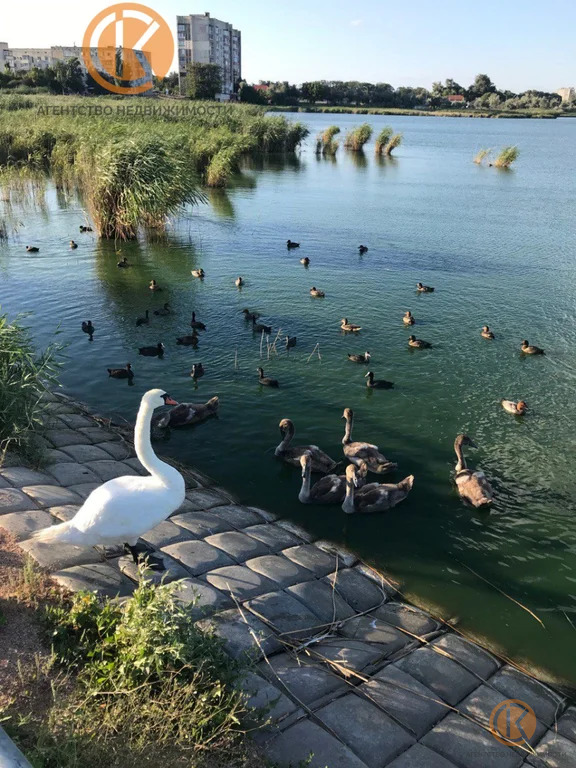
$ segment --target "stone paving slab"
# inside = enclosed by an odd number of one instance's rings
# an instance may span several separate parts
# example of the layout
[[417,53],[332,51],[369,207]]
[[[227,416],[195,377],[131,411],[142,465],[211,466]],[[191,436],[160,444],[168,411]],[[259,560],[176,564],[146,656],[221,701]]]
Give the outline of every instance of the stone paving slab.
[[170,517],[170,521],[179,526],[187,530],[196,538],[203,538],[203,537],[229,530],[233,530],[232,524],[211,512],[200,510],[196,512],[190,511],[183,512],[179,509],[175,514]]
[[528,677],[512,667],[506,665],[489,679],[489,683],[505,695],[505,698],[519,698],[531,706],[537,718],[549,726],[553,724],[564,708],[565,699],[547,686],[534,679]]
[[293,596],[282,591],[277,591],[262,595],[248,602],[247,606],[258,618],[262,617],[270,623],[279,634],[285,634],[292,640],[309,637],[319,631],[321,622],[307,607]]
[[[181,579],[185,579],[189,577],[189,573],[179,562],[160,550],[154,555],[161,558],[163,564],[164,570],[160,572],[148,571],[146,578],[154,583],[159,584],[163,582],[168,583]],[[139,582],[139,573],[138,566],[130,555],[122,554],[116,562],[121,572],[136,584]]]
[[25,511],[36,508],[39,506],[32,501],[30,497],[23,493],[20,489],[8,488],[0,488],[0,514],[4,514],[21,511]]
[[165,520],[142,536],[142,540],[158,549],[167,545],[193,539],[191,532],[179,526],[173,522],[174,518],[171,520]]
[[203,577],[209,584],[222,591],[230,594],[239,602],[244,602],[257,596],[275,590],[275,583],[243,565],[235,565],[212,570]]
[[234,604],[231,598],[219,590],[210,585],[198,579],[188,577],[179,581],[174,585],[173,592],[177,599],[187,606],[193,619],[199,619],[208,615],[231,608]]
[[90,469],[93,474],[103,482],[124,476],[137,476],[139,473],[131,467],[123,462],[119,462],[111,459],[101,460],[85,462],[84,466]]
[[96,590],[101,594],[109,597],[128,596],[132,594],[135,584],[121,574],[120,570],[106,563],[91,564],[74,566],[54,572],[52,576],[60,585],[73,592],[83,590],[92,591]]
[[101,483],[82,483],[84,484],[74,485],[70,486],[69,489],[80,497],[84,502],[88,497]]
[[418,740],[448,713],[449,709],[434,693],[412,677],[393,665],[388,665],[368,682],[360,686],[358,690],[401,724],[411,734]]
[[525,764],[539,768],[576,768],[576,755],[573,742],[552,731],[548,731],[535,750],[536,754],[528,757]]
[[329,623],[349,618],[355,615],[353,609],[333,590],[324,582],[312,580],[286,588],[285,592],[299,600],[317,616],[320,622]]
[[94,451],[98,451],[99,455],[87,460],[91,460],[106,459],[110,457],[116,460],[125,461],[135,458],[135,453],[127,443],[121,442],[105,442],[95,446],[91,446]]
[[49,513],[43,510],[30,510],[6,514],[2,516],[1,524],[3,528],[10,532],[17,541],[28,539],[33,532],[52,525],[53,520]]
[[74,546],[70,544],[49,543],[28,539],[28,540],[20,542],[19,546],[26,552],[35,559],[38,564],[49,571],[55,571],[73,566],[96,563],[101,559],[97,551],[93,548],[86,548]]
[[87,440],[85,434],[72,429],[52,429],[46,431],[45,435],[47,440],[57,449],[72,445],[86,444]]
[[[63,447],[61,453],[69,457],[67,461],[73,460],[82,463],[91,461],[106,460],[110,459],[110,455],[106,450],[101,447],[90,444],[79,444],[77,445],[71,445]],[[105,444],[105,445],[114,446],[119,445],[114,443]]]
[[318,579],[332,572],[338,564],[337,558],[322,551],[310,544],[302,545],[283,550],[282,554],[289,559],[311,571]]
[[49,484],[53,482],[53,478],[48,474],[38,471],[22,467],[8,467],[0,469],[0,474],[8,483],[8,484],[17,488],[23,488],[24,486],[42,484]]
[[192,510],[204,510],[219,506],[223,506],[228,504],[228,499],[224,496],[215,491],[203,489],[198,489],[187,493],[186,497],[192,506]]
[[262,657],[262,653],[269,655],[275,653],[282,647],[276,636],[269,626],[265,624],[248,611],[240,612],[235,608],[217,613],[209,619],[198,622],[199,627],[212,631],[225,642],[228,653],[235,658],[257,659]]
[[369,611],[376,608],[386,601],[387,595],[378,585],[364,576],[356,567],[332,572],[323,579],[330,587],[334,586],[339,595],[358,613]]
[[212,535],[205,538],[205,542],[225,552],[238,563],[242,563],[249,559],[269,553],[268,547],[260,541],[240,531],[231,531]]
[[204,541],[198,540],[192,540],[172,544],[161,548],[161,550],[180,562],[188,571],[192,576],[197,576],[218,568],[235,564],[235,562],[228,554]]
[[281,720],[296,711],[298,705],[278,688],[252,671],[246,671],[236,686],[245,693],[244,699],[247,706],[260,712],[260,717],[250,718],[249,723],[254,726],[262,722],[262,718],[276,722]]
[[421,744],[417,743],[389,764],[386,768],[456,768],[454,764],[445,758]]
[[73,462],[67,463],[60,463],[50,466],[47,470],[52,477],[45,482],[51,483],[55,479],[61,486],[68,487],[88,483],[101,483],[100,478],[85,465]]
[[402,603],[392,602],[388,602],[383,605],[371,611],[372,615],[385,622],[418,637],[424,637],[430,633],[438,630],[440,626],[438,622],[434,621],[429,615],[422,611]]
[[[382,660],[382,655],[379,649],[375,646],[356,640],[334,637],[315,644],[309,648],[313,659],[323,658],[334,663],[331,669],[342,676],[354,678],[353,672],[360,672],[368,666],[373,665]],[[359,682],[356,678],[353,682]]]
[[556,723],[557,732],[561,735],[576,743],[576,706],[569,706]]
[[80,507],[80,505],[76,505],[59,505],[51,507],[46,510],[54,518],[53,522],[57,521],[66,522],[73,518]]
[[81,502],[82,500],[79,496],[69,489],[56,485],[34,485],[22,488],[23,492],[41,507],[53,506]]
[[266,555],[248,560],[244,564],[251,569],[271,580],[275,583],[274,589],[284,588],[303,581],[314,578],[313,573],[309,570],[287,558],[282,555]]
[[498,768],[518,768],[522,763],[522,757],[512,749],[500,743],[487,731],[459,715],[452,713],[445,718],[421,739],[421,743],[445,757],[459,768],[488,768],[494,766]]
[[414,677],[435,693],[443,700],[454,706],[474,690],[481,682],[477,677],[465,669],[456,662],[427,647],[417,649],[396,663],[396,666]]
[[[292,726],[269,742],[266,748],[269,757],[279,765],[293,767],[305,764],[309,768],[368,768],[366,764],[359,758],[344,744],[320,726],[308,719],[304,719]],[[311,756],[310,762],[304,762]]]
[[288,653],[281,653],[271,657],[267,662],[262,662],[256,666],[257,672],[294,698],[299,703],[303,703],[309,706],[329,695],[337,692],[341,693],[347,691],[347,686],[343,679],[322,665],[313,663],[301,663]]
[[353,618],[347,621],[339,631],[345,637],[356,639],[372,644],[378,644],[382,654],[388,657],[394,654],[401,649],[406,647],[411,641],[408,636],[385,622],[370,616],[362,616],[357,618]]
[[338,733],[339,738],[360,758],[371,768],[380,768],[415,743],[415,739],[404,729],[372,704],[353,693],[349,693],[318,710],[314,714],[334,732]]
[[249,526],[243,529],[244,533],[258,540],[266,545],[268,551],[275,553],[290,547],[299,545],[302,542],[295,535],[277,526],[266,523],[262,523],[257,525]]
[[70,462],[71,456],[66,453],[65,454],[63,450],[59,450],[54,448],[46,448],[45,450],[46,460],[49,465],[55,464],[63,462]]
[[489,678],[499,669],[500,664],[494,656],[485,650],[454,633],[448,633],[437,639],[431,643],[431,647],[441,649],[452,656],[468,670],[475,674],[484,681]]

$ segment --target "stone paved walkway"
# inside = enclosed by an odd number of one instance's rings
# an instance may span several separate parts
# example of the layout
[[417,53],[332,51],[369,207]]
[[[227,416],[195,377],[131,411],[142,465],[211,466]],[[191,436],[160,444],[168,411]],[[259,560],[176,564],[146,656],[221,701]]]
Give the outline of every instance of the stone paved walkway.
[[[576,768],[576,711],[562,695],[499,660],[423,612],[401,601],[391,585],[351,555],[312,538],[307,532],[263,510],[237,504],[229,494],[193,471],[185,472],[188,489],[185,503],[173,516],[143,537],[162,557],[177,595],[190,606],[200,625],[214,628],[234,657],[250,656],[254,662],[241,683],[252,706],[269,708],[270,725],[254,734],[272,760],[281,766],[296,765],[314,752],[311,768]],[[47,433],[49,464],[41,473],[8,462],[0,471],[0,525],[20,539],[22,547],[62,585],[72,590],[95,589],[106,595],[131,595],[137,575],[132,561],[119,551],[88,550],[66,545],[48,546],[25,540],[35,529],[70,518],[93,488],[104,481],[120,475],[144,473],[131,447],[117,431],[106,429],[79,406],[60,396],[50,397],[52,419]],[[525,746],[506,746],[495,739],[489,729],[490,712],[507,699],[519,699],[529,705],[536,715],[535,731]]]

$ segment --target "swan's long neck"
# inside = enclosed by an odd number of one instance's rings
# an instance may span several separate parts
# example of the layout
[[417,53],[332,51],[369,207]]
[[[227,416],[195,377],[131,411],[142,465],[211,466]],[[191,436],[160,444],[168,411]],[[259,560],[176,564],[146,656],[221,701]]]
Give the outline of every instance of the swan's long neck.
[[346,418],[345,434],[342,440],[342,444],[345,445],[349,444],[351,441],[351,436],[353,423],[353,419],[349,417]]
[[309,462],[306,466],[303,474],[302,485],[299,495],[299,499],[302,503],[306,503],[310,497],[311,466]]
[[457,473],[467,468],[467,467],[463,453],[462,447],[460,443],[455,443],[454,449],[456,453],[458,459],[456,465],[455,470]]
[[163,482],[167,482],[171,467],[159,459],[152,448],[150,436],[151,430],[151,420],[154,409],[147,402],[142,402],[137,416],[134,434],[134,441],[137,457],[150,474]]
[[351,514],[355,512],[354,493],[354,482],[347,478],[346,481],[346,494],[345,499],[342,505],[342,510],[347,514]]
[[276,450],[277,454],[287,450],[294,435],[294,427],[290,426],[285,432],[281,441]]

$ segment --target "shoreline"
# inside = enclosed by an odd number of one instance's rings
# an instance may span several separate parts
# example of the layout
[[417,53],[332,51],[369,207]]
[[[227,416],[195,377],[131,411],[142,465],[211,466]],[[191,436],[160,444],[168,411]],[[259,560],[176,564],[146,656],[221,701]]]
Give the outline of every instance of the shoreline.
[[555,113],[544,110],[540,114],[528,111],[508,112],[493,112],[470,110],[432,110],[374,107],[350,107],[342,106],[338,107],[320,106],[268,106],[265,111],[273,113],[324,114],[348,114],[371,115],[407,116],[424,117],[443,117],[489,119],[554,119],[576,117],[576,113]]
[[[497,741],[488,726],[490,712],[508,699],[519,699],[533,709],[539,725],[526,751],[550,765],[556,754],[576,761],[576,711],[563,693],[555,691],[507,660],[496,657],[446,622],[408,603],[392,579],[358,560],[354,554],[311,536],[307,531],[269,511],[244,505],[193,467],[178,467],[184,471],[187,488],[185,504],[168,519],[142,538],[165,563],[165,580],[172,583],[200,626],[220,636],[233,658],[251,660],[241,685],[253,707],[270,706],[271,724],[255,732],[255,741],[272,760],[296,764],[314,751],[312,766],[366,768],[375,765],[432,765],[442,757],[451,765],[483,765],[520,766],[519,752]],[[0,525],[21,541],[21,545],[56,582],[70,590],[97,590],[101,595],[130,597],[139,576],[130,560],[117,551],[88,550],[66,545],[43,545],[28,538],[35,529],[70,518],[90,492],[105,480],[125,474],[147,474],[135,457],[130,439],[132,427],[96,414],[89,408],[60,393],[48,396],[49,421],[45,435],[47,462],[39,471],[23,467],[12,457],[0,470]]]

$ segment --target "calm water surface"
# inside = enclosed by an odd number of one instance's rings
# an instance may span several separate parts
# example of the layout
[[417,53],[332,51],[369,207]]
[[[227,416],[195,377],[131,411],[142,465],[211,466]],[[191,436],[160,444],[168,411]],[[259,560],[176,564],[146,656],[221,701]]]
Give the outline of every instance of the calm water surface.
[[[196,465],[250,503],[274,508],[319,535],[350,547],[366,560],[402,579],[408,592],[460,619],[460,627],[485,639],[515,658],[532,662],[576,685],[576,541],[575,492],[576,266],[576,120],[551,121],[370,117],[376,129],[390,122],[406,139],[392,160],[377,161],[369,144],[364,156],[339,154],[335,160],[316,157],[312,137],[333,122],[346,129],[362,121],[353,115],[310,115],[311,141],[296,158],[251,160],[228,193],[211,193],[209,203],[172,221],[165,243],[122,245],[121,250],[135,267],[118,271],[114,246],[78,232],[78,224],[86,221],[81,205],[48,189],[45,204],[11,212],[24,225],[0,250],[0,300],[5,310],[31,312],[30,324],[39,342],[47,342],[57,328],[68,347],[62,379],[65,391],[101,410],[133,418],[143,391],[159,385],[181,401],[202,402],[217,393],[221,400],[220,416],[196,429],[174,432],[159,450]],[[316,443],[338,458],[345,405],[356,411],[355,437],[375,442],[400,465],[397,480],[413,472],[416,485],[408,500],[387,515],[349,518],[337,507],[309,507],[298,504],[299,472],[274,460],[280,418],[293,418],[299,441]],[[454,436],[464,430],[480,445],[468,454],[471,466],[482,466],[495,485],[498,497],[490,514],[463,507],[451,486]],[[242,307],[256,308],[273,327],[298,337],[297,348],[262,361],[266,372],[281,380],[279,391],[260,389],[256,379],[261,345],[239,314]],[[471,163],[481,147],[501,147],[514,142],[522,149],[517,168],[507,173]],[[395,381],[393,391],[366,391],[363,367],[347,362],[346,352],[370,350],[375,375]],[[187,332],[192,309],[208,326],[196,350],[175,346],[175,338]],[[417,319],[415,334],[434,343],[432,350],[409,351],[401,316],[409,308]],[[168,300],[176,313],[137,330],[134,318]],[[531,410],[524,420],[506,414],[498,404],[502,397],[527,400]],[[135,385],[107,378],[106,367],[134,363]],[[137,357],[137,347],[162,341],[167,348],[164,360]],[[546,348],[547,357],[523,359],[518,348],[523,338]],[[358,337],[341,336],[338,323],[344,315],[364,328]],[[544,622],[545,628],[470,569],[530,608]],[[188,372],[200,360],[207,371],[196,390]],[[90,317],[98,330],[92,344],[80,330],[81,321]],[[420,296],[413,290],[418,279],[436,287],[434,295]],[[485,322],[497,333],[496,342],[484,341],[478,333]],[[326,300],[312,300],[307,293],[313,284],[327,291]],[[151,298],[147,285],[154,277],[165,291]],[[207,276],[203,284],[190,276],[193,267],[203,267]],[[299,252],[286,251],[287,238],[302,242]],[[239,273],[247,282],[240,292],[233,283]],[[39,245],[40,254],[26,254],[27,243]],[[356,249],[361,242],[371,249],[361,258]],[[67,250],[70,237],[80,242],[77,251]],[[298,262],[305,254],[312,260],[308,270]]]

